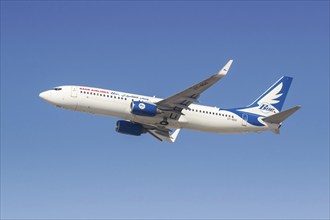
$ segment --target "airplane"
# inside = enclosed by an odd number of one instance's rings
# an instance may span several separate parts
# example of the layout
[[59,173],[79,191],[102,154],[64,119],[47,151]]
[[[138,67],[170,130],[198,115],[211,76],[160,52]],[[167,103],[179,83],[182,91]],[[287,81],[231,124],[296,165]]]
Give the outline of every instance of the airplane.
[[124,119],[116,122],[116,131],[123,134],[138,136],[147,133],[161,141],[175,142],[181,129],[187,129],[213,133],[243,133],[254,132],[258,133],[269,130],[279,135],[282,122],[302,107],[296,106],[281,112],[282,108],[293,78],[284,75],[259,97],[249,105],[245,107],[231,108],[225,109],[198,104],[198,100],[201,94],[225,76],[232,64],[233,60],[229,60],[222,69],[215,74],[191,87],[169,97],[164,99],[117,91],[83,86],[70,85],[57,87],[39,94],[40,97],[47,102],[58,107],[70,110]]

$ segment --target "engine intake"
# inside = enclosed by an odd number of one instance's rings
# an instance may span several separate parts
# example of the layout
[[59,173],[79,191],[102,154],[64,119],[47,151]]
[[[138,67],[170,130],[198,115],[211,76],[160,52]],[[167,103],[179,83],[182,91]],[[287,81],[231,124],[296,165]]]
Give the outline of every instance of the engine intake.
[[144,102],[138,101],[132,101],[131,106],[131,113],[136,115],[152,117],[156,115],[159,111],[156,105]]
[[146,132],[142,125],[137,123],[134,123],[129,121],[119,120],[116,124],[116,132],[124,134],[132,135],[136,136],[140,136],[141,134],[146,133]]

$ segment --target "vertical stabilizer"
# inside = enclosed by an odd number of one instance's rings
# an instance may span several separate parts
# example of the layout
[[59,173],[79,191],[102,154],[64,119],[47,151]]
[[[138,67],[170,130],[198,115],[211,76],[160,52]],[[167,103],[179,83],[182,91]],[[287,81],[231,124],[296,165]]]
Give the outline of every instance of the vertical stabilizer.
[[247,112],[264,116],[269,116],[278,113],[282,110],[283,105],[289,90],[291,83],[293,79],[292,77],[284,76],[283,76],[276,82],[251,104],[245,108],[240,110]]

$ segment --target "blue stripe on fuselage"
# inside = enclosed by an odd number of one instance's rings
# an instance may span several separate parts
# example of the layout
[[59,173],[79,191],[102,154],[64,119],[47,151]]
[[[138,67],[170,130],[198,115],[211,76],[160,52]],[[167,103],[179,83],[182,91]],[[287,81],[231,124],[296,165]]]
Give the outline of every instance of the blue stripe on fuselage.
[[239,117],[243,119],[243,114],[248,116],[247,121],[248,123],[253,125],[256,126],[265,126],[265,125],[259,122],[258,118],[262,116],[254,114],[253,114],[241,111],[238,111],[243,108],[234,108],[232,109],[221,109],[223,110],[231,112],[235,114]]

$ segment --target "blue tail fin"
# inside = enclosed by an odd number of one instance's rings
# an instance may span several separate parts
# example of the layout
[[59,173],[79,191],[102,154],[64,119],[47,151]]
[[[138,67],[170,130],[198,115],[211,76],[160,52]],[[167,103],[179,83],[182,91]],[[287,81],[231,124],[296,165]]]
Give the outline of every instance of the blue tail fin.
[[284,76],[283,76],[276,82],[267,90],[259,97],[252,103],[243,110],[244,111],[253,113],[265,116],[268,116],[277,113],[281,111],[286,97],[288,93],[291,83],[293,79],[292,77]]

